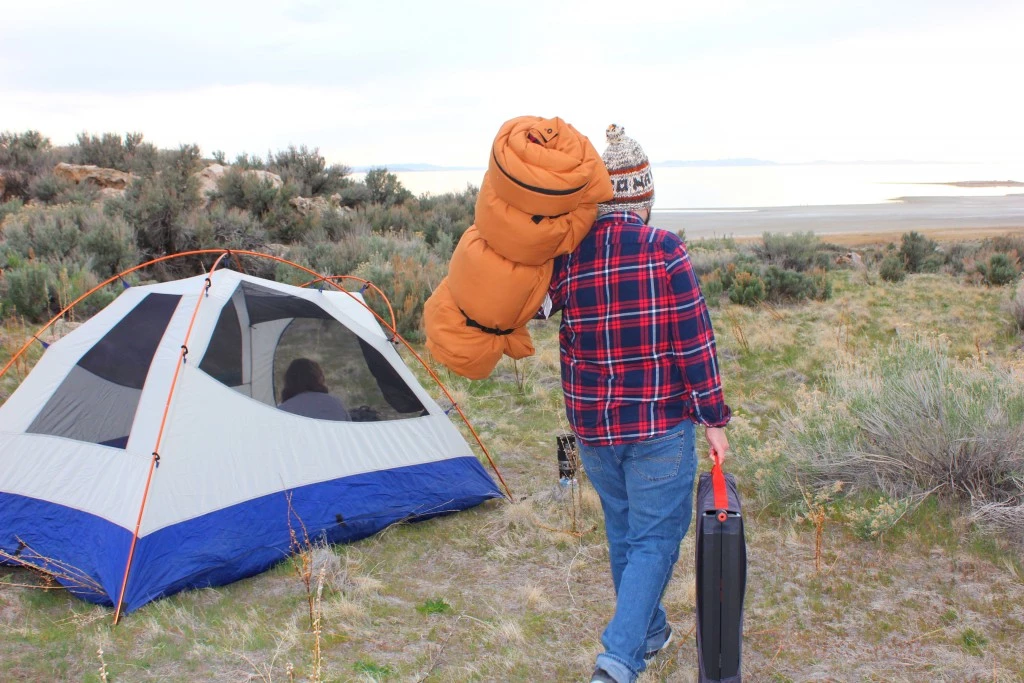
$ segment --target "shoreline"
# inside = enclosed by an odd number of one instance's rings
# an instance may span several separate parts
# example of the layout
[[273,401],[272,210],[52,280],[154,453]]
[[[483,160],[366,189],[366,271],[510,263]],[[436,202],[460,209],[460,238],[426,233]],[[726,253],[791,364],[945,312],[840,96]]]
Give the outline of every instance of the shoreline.
[[961,239],[980,239],[1010,232],[1024,232],[1024,193],[1001,196],[973,197],[905,197],[882,204],[772,207],[728,209],[687,210],[680,212],[654,210],[651,222],[655,226],[674,231],[685,230],[688,239],[708,237],[758,238],[765,232],[781,233],[812,232],[835,243],[848,245],[898,241],[900,235],[913,230],[942,241]]

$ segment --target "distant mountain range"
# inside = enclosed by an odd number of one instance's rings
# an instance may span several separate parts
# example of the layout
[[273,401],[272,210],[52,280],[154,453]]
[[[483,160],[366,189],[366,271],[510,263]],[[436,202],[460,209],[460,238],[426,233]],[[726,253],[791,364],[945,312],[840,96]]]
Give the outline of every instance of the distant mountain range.
[[776,162],[751,158],[733,158],[731,159],[707,160],[671,160],[659,162],[654,162],[652,165],[656,167],[725,167],[748,166],[771,166],[780,165]]
[[461,171],[484,170],[484,167],[462,166],[443,166],[431,164],[405,163],[398,163],[394,164],[378,164],[367,166],[356,166],[352,168],[353,172],[364,173],[374,168],[379,168],[384,167],[390,172],[419,172],[442,171]]

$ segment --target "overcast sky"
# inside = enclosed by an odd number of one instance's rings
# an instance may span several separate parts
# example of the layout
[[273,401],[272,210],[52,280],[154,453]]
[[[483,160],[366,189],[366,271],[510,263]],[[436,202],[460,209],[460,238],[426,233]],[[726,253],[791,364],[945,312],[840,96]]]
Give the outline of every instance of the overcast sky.
[[197,141],[207,156],[215,150],[263,154],[295,143],[319,147],[329,160],[355,165],[395,163],[484,166],[493,135],[505,119],[524,114],[563,117],[603,149],[606,124],[618,122],[644,146],[652,160],[751,157],[781,161],[840,160],[1011,161],[1024,158],[1024,2],[989,0],[705,0],[519,3],[360,0],[123,2],[119,0],[0,0],[0,130],[38,129],[59,144],[73,141],[77,132],[140,131],[161,148]]

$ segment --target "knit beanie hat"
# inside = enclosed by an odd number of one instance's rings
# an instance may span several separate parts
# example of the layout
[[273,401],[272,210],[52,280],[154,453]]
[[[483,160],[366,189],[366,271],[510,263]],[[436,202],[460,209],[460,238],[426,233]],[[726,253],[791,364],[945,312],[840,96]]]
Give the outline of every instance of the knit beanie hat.
[[651,167],[647,156],[636,141],[625,135],[624,128],[612,123],[606,130],[607,147],[601,156],[610,175],[614,195],[609,201],[598,205],[598,216],[617,211],[651,209],[654,201],[654,188]]

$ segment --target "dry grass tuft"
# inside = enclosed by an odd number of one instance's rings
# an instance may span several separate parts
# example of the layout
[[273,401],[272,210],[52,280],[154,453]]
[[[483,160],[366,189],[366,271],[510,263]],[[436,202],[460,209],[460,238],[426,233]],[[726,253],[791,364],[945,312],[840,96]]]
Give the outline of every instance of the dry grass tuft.
[[496,632],[500,642],[511,646],[524,644],[526,639],[518,622],[510,618],[504,618],[499,620],[496,626]]
[[843,480],[863,489],[880,488],[893,498],[934,493],[979,502],[1005,502],[1022,495],[1020,475],[1024,470],[1024,390],[999,368],[984,366],[975,361],[957,361],[949,356],[946,343],[937,338],[911,337],[897,339],[889,349],[860,363],[847,363],[835,367],[816,410],[808,415],[789,415],[779,423],[788,449],[796,458],[803,472],[820,485]]
[[528,609],[537,612],[544,612],[552,609],[552,604],[546,595],[545,590],[541,587],[532,583],[528,582],[518,589],[527,608]]
[[499,515],[488,523],[486,528],[487,536],[492,542],[505,541],[517,542],[530,535],[535,534],[540,522],[534,502],[529,499],[508,503],[502,506]]
[[[1019,543],[1024,543],[1024,502],[976,502],[972,505],[971,520],[984,530],[995,535],[999,535]],[[1024,491],[1024,482],[1019,482],[1018,486]]]

